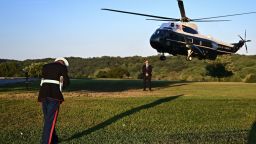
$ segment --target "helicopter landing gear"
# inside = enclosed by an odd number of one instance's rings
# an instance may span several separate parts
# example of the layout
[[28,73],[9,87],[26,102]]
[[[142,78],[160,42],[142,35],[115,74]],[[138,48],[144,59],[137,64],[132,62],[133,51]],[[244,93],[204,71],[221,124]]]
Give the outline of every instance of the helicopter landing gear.
[[186,60],[189,61],[193,60],[192,59],[191,54],[192,56],[193,51],[190,49],[187,50],[188,54]]
[[161,62],[162,61],[165,61],[166,59],[166,57],[163,53],[160,57]]
[[187,61],[191,61],[192,59],[192,57],[187,57],[186,59]]

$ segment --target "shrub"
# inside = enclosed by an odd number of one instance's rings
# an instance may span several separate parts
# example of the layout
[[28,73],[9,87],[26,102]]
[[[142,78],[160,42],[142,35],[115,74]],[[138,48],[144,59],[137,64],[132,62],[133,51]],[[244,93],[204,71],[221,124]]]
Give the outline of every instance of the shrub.
[[243,81],[247,83],[256,83],[256,75],[254,74],[248,74],[244,79]]
[[97,78],[108,78],[108,72],[104,71],[99,71],[96,75]]

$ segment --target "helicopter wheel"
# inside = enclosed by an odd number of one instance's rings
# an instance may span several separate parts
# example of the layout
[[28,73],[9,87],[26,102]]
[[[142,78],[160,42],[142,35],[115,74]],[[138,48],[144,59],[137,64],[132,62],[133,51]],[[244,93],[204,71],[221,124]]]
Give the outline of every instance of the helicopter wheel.
[[191,61],[192,59],[192,57],[187,57],[186,59],[187,61]]
[[166,56],[165,55],[161,55],[160,58],[161,61],[165,61],[166,60]]

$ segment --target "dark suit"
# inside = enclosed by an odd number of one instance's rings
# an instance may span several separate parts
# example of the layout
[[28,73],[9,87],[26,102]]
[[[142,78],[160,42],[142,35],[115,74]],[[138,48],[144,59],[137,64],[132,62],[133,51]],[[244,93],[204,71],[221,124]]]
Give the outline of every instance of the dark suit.
[[151,90],[151,84],[152,70],[152,66],[150,65],[149,64],[147,68],[145,64],[144,64],[142,68],[143,80],[144,87],[143,90],[146,90],[147,84],[149,88],[149,90]]
[[[59,84],[49,83],[43,83],[40,89],[38,99],[39,102],[42,102],[42,108],[44,116],[44,124],[42,138],[42,142],[43,144],[56,143],[58,142],[58,137],[55,130],[55,126],[57,119],[60,105],[63,100],[64,102],[64,100]],[[69,80],[70,82],[68,75],[67,67],[58,62],[53,62],[55,63],[50,63],[43,66],[42,73],[42,78],[46,80],[53,80],[60,81],[60,77],[63,76],[64,80],[63,82],[63,86],[64,88],[69,85]]]

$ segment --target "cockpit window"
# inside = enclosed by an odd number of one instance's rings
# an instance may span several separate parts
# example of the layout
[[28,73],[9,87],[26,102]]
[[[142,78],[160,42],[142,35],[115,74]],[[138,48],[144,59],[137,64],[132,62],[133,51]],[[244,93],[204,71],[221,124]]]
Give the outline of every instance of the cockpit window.
[[182,27],[183,31],[189,33],[193,34],[197,34],[199,33],[195,30],[189,27],[183,25]]
[[156,30],[154,34],[155,35],[160,33],[160,30]]

